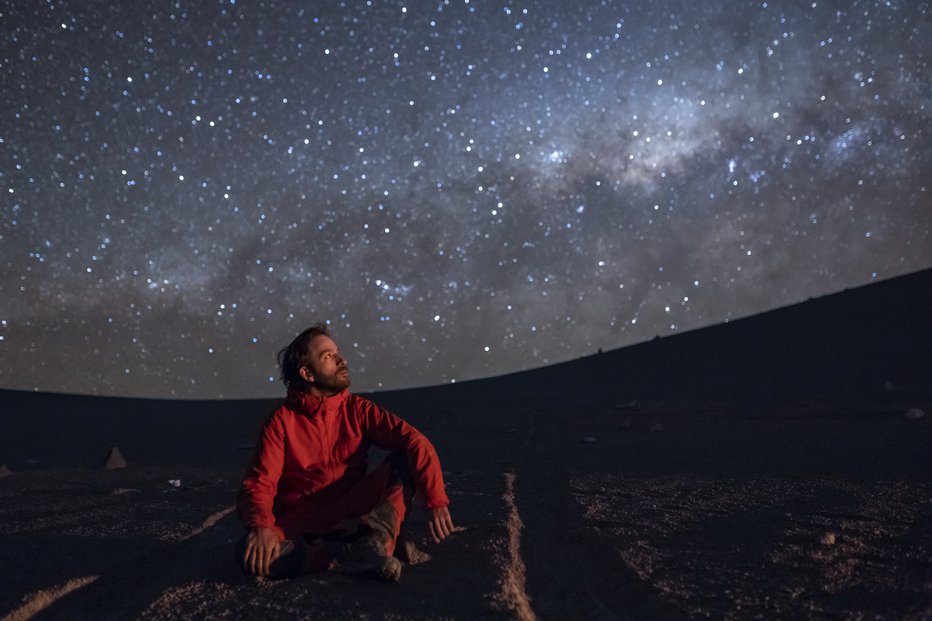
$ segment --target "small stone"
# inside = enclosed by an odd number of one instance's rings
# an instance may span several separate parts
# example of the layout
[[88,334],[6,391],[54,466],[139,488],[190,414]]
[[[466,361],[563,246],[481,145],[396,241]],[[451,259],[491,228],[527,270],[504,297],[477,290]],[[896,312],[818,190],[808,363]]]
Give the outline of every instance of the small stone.
[[616,404],[613,408],[617,410],[632,409],[640,409],[640,404],[637,399],[633,399],[623,404]]
[[910,408],[905,412],[904,417],[910,420],[916,420],[925,417],[925,412],[918,408]]
[[105,462],[104,469],[109,470],[122,469],[127,467],[127,464],[120,451],[117,447],[112,447],[108,457]]
[[5,477],[10,476],[14,473],[4,464],[0,464],[0,478],[4,478]]
[[820,544],[827,546],[831,546],[835,545],[836,541],[836,534],[830,531],[823,534],[820,540]]
[[585,443],[592,443],[596,442],[596,437],[592,436],[583,436],[582,438],[582,442]]
[[657,432],[664,431],[666,428],[664,424],[662,423],[655,423],[650,426],[649,431],[652,432]]
[[181,480],[179,479],[173,479],[168,481],[169,485],[170,485],[175,488],[180,488],[181,486]]
[[633,426],[631,425],[633,424],[631,420],[626,419],[619,423],[618,427],[624,429],[629,429]]
[[889,392],[894,390],[894,383],[890,380],[886,380],[883,385],[884,390]]

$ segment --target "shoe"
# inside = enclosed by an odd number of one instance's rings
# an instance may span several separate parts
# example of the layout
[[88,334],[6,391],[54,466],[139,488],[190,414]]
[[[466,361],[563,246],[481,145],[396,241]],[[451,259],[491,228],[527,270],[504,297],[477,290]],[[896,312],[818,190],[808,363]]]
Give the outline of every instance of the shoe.
[[336,566],[334,570],[340,573],[348,574],[391,581],[399,581],[403,564],[399,559],[386,554],[386,541],[388,537],[385,533],[379,530],[371,528],[351,544],[343,544],[339,554],[335,555]]
[[366,558],[362,558],[346,561],[335,566],[334,571],[339,573],[383,580],[391,582],[396,582],[400,579],[402,571],[402,564],[400,560],[394,557],[373,555]]
[[294,578],[301,574],[304,566],[306,551],[302,543],[289,540],[284,540],[280,542],[280,555],[271,564],[269,571],[269,578],[273,580]]
[[432,560],[432,556],[417,548],[413,541],[399,537],[395,544],[394,556],[407,565],[415,565],[427,562]]

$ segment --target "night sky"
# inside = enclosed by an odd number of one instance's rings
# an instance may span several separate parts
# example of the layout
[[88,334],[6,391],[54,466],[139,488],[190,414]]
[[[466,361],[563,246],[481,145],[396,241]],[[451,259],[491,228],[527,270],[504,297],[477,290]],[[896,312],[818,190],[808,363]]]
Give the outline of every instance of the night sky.
[[194,2],[9,2],[0,9],[0,387],[114,395],[195,398],[281,396],[275,352],[313,320],[327,320],[352,369],[355,390],[408,387],[464,380],[532,368],[728,320],[932,266],[930,3],[923,1],[852,2],[612,1],[259,2],[206,0]]

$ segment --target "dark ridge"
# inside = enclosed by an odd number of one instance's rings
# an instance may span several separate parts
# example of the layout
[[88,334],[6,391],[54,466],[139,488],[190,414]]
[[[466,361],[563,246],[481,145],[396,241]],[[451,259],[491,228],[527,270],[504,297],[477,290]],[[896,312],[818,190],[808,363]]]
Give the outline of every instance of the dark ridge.
[[[417,421],[445,403],[494,401],[500,405],[533,403],[555,407],[565,404],[638,401],[689,405],[770,406],[792,403],[932,400],[932,269],[928,269],[753,316],[543,368],[457,384],[377,393],[377,401]],[[0,390],[0,461],[11,468],[103,462],[112,446],[119,446],[131,464],[134,458],[197,461],[247,451],[260,421],[281,399],[190,401],[81,396]],[[63,433],[71,438],[66,451],[44,456],[43,445],[60,446]],[[223,451],[203,451],[206,437],[214,447],[223,446]]]
[[[612,396],[673,402],[689,401],[740,404],[767,401],[769,405],[805,400],[860,400],[889,397],[893,393],[902,398],[929,397],[932,392],[932,268],[915,273],[817,298],[757,315],[646,342],[542,368],[502,376],[418,390],[419,394],[437,394],[451,400],[478,391],[524,399],[540,396],[546,400],[574,400]],[[400,396],[410,391],[381,392],[384,397]]]

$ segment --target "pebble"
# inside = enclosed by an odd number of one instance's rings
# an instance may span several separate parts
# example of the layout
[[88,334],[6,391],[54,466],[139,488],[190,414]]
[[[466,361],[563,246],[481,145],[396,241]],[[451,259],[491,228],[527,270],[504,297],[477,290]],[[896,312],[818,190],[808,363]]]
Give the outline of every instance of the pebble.
[[585,443],[592,443],[596,442],[596,437],[590,436],[586,436],[582,437],[582,442]]
[[911,408],[906,411],[904,415],[906,419],[912,420],[916,420],[925,417],[925,412],[918,408]]
[[662,423],[656,423],[652,425],[651,425],[649,429],[650,432],[655,432],[664,431],[666,428],[664,424]]
[[820,542],[821,544],[827,546],[833,546],[836,542],[836,534],[833,532],[827,532],[822,535]]
[[0,478],[6,477],[11,475],[14,473],[4,464],[0,464]]

